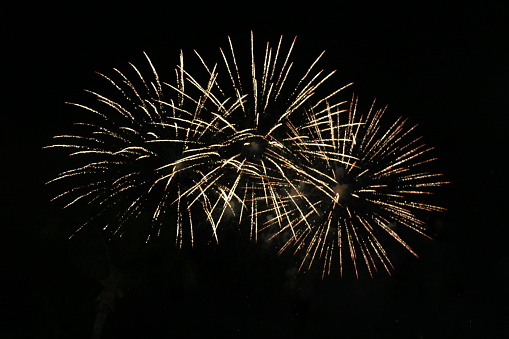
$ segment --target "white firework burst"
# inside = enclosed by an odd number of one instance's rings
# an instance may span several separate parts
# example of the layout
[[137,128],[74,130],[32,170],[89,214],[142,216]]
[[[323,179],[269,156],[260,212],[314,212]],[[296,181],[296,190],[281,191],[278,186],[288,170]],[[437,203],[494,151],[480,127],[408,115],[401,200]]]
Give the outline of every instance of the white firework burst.
[[[393,266],[384,247],[384,241],[392,238],[413,254],[417,255],[395,230],[395,226],[407,228],[426,236],[426,224],[420,216],[421,212],[444,211],[443,207],[421,202],[421,197],[432,193],[433,188],[448,183],[441,179],[442,174],[427,171],[425,165],[436,159],[427,157],[432,148],[421,143],[420,137],[413,136],[415,127],[407,127],[404,119],[400,118],[386,129],[381,120],[386,108],[374,110],[374,103],[365,116],[357,116],[357,98],[351,100],[347,114],[337,109],[315,113],[309,111],[307,123],[298,129],[315,141],[306,151],[308,157],[301,165],[310,175],[303,192],[311,203],[302,218],[302,207],[295,207],[294,218],[277,232],[275,236],[290,231],[292,235],[281,248],[280,253],[295,246],[295,253],[303,252],[303,257],[299,270],[311,268],[313,264],[319,261],[323,263],[322,276],[330,273],[333,264],[337,262],[341,275],[346,262],[350,260],[357,277],[359,273],[359,265],[364,264],[371,276],[381,265],[389,274]],[[267,222],[270,228],[276,221]]]
[[407,128],[403,119],[386,128],[380,123],[384,110],[370,109],[365,116],[357,114],[357,99],[345,100],[340,98],[346,85],[327,91],[323,85],[335,72],[326,72],[318,67],[323,52],[299,73],[292,62],[295,40],[287,45],[281,37],[274,45],[268,42],[258,50],[251,31],[250,57],[239,58],[229,37],[227,49],[221,49],[213,63],[195,51],[194,65],[189,67],[182,51],[173,81],[163,81],[147,56],[150,71],[146,74],[133,65],[130,77],[115,69],[115,78],[102,75],[114,91],[108,96],[89,91],[97,101],[92,104],[72,104],[95,115],[94,122],[79,123],[76,133],[57,136],[52,148],[62,148],[79,161],[76,167],[61,173],[50,182],[65,182],[67,186],[55,199],[67,199],[66,207],[83,201],[97,208],[96,216],[105,217],[114,234],[121,236],[132,229],[141,229],[147,240],[167,229],[174,231],[177,246],[195,242],[195,229],[203,228],[218,241],[220,229],[237,223],[247,228],[253,241],[264,230],[287,239],[279,252],[295,246],[295,253],[304,253],[300,269],[308,269],[316,262],[323,261],[323,275],[330,273],[334,262],[338,263],[342,275],[346,260],[351,260],[357,276],[359,265],[364,264],[372,276],[381,264],[389,273],[393,266],[384,247],[385,238],[394,239],[415,255],[393,226],[400,225],[426,235],[421,212],[442,211],[441,207],[421,202],[421,197],[430,194],[432,189],[445,183],[438,174],[427,172],[425,164],[435,159],[427,157],[431,149],[412,136],[414,127]]

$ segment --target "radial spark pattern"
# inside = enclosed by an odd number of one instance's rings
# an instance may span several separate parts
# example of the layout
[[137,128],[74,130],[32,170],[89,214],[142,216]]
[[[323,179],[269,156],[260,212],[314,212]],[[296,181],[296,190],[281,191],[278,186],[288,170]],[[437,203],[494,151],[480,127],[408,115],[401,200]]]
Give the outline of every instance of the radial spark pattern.
[[114,91],[108,95],[88,91],[98,102],[87,105],[72,103],[96,116],[88,122],[76,124],[76,133],[57,136],[52,148],[63,148],[77,160],[78,166],[61,173],[50,182],[65,182],[67,188],[55,198],[66,200],[66,206],[84,202],[97,208],[97,214],[119,237],[133,229],[141,230],[147,240],[166,230],[173,230],[178,246],[194,241],[196,228],[206,229],[218,242],[220,228],[237,224],[248,229],[253,240],[262,230],[288,239],[280,251],[295,246],[295,253],[304,252],[301,268],[309,268],[314,262],[323,261],[324,275],[336,260],[342,269],[347,258],[352,261],[356,272],[359,264],[364,263],[371,273],[381,263],[389,272],[392,265],[384,249],[380,233],[386,234],[414,253],[395,231],[395,225],[406,227],[423,234],[424,224],[415,212],[443,209],[420,201],[420,196],[430,193],[431,188],[442,184],[437,175],[418,169],[433,159],[426,158],[429,149],[407,136],[412,130],[399,120],[386,130],[379,123],[383,111],[371,111],[364,117],[356,113],[356,101],[346,102],[340,98],[344,85],[329,92],[318,90],[334,74],[316,68],[323,52],[301,72],[295,71],[291,59],[295,41],[287,44],[281,39],[274,46],[268,43],[261,50],[256,47],[251,33],[250,56],[238,57],[229,38],[228,48],[219,50],[218,60],[212,63],[195,51],[194,67],[185,66],[182,51],[173,81],[163,81],[147,56],[151,71],[147,75],[133,66],[129,76],[115,69],[115,77],[102,76]]
[[[426,165],[435,159],[427,156],[432,149],[421,142],[419,137],[413,136],[415,127],[407,127],[405,120],[401,118],[386,127],[381,123],[385,109],[375,110],[373,105],[365,116],[357,116],[357,99],[353,97],[347,114],[337,109],[328,109],[317,114],[308,111],[308,121],[297,130],[314,141],[306,145],[307,158],[301,157],[303,171],[309,173],[300,189],[309,204],[304,204],[298,199],[294,199],[294,208],[288,206],[290,221],[276,233],[273,238],[286,233],[292,234],[281,248],[280,253],[295,246],[295,253],[302,253],[303,258],[299,269],[310,269],[313,263],[321,261],[323,265],[323,275],[330,273],[333,264],[338,262],[341,275],[347,260],[358,277],[360,265],[364,265],[371,276],[381,265],[389,274],[393,266],[384,247],[384,240],[393,239],[417,257],[417,253],[401,238],[396,229],[407,228],[426,236],[426,224],[420,216],[427,212],[440,211],[445,209],[422,201],[424,197],[432,193],[433,188],[447,183],[441,179],[442,174],[432,173],[426,170]],[[268,228],[277,223],[274,219],[268,222]]]

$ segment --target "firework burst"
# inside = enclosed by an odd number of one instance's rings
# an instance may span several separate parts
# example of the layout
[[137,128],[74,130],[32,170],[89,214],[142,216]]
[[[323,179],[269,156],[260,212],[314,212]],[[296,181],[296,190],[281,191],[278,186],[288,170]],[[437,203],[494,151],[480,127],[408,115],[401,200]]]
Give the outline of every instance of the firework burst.
[[[438,173],[431,173],[426,170],[426,164],[436,159],[427,157],[432,148],[420,142],[421,138],[412,136],[416,126],[408,127],[402,117],[385,129],[381,119],[386,108],[375,110],[373,105],[365,116],[357,116],[357,98],[352,98],[348,112],[332,108],[316,113],[309,111],[307,122],[298,128],[299,132],[315,141],[303,149],[307,156],[301,164],[304,170],[309,173],[302,189],[309,202],[308,211],[302,214],[302,202],[297,201],[291,214],[293,218],[275,234],[292,233],[279,252],[295,247],[294,253],[304,253],[299,270],[311,268],[314,263],[321,261],[323,265],[322,276],[330,274],[333,264],[337,262],[341,275],[347,260],[351,261],[355,274],[359,276],[359,266],[364,265],[371,276],[381,266],[390,274],[393,265],[384,247],[384,241],[390,238],[396,241],[413,254],[418,256],[396,231],[397,227],[404,227],[426,236],[426,224],[420,216],[422,212],[443,211],[442,207],[422,202],[422,197],[432,194],[433,188],[446,184]],[[272,220],[266,224],[270,228],[276,221]]]
[[72,104],[96,116],[88,122],[76,124],[77,132],[58,136],[51,148],[62,148],[77,160],[78,166],[61,173],[50,182],[65,182],[66,189],[54,199],[66,200],[65,207],[83,202],[94,206],[95,217],[106,217],[105,227],[120,237],[131,229],[142,229],[147,241],[165,230],[173,230],[177,246],[194,242],[196,229],[205,226],[218,242],[220,228],[234,224],[245,225],[254,241],[260,232],[268,231],[287,240],[279,252],[295,247],[295,253],[304,253],[300,269],[309,269],[315,262],[323,261],[323,275],[330,273],[334,262],[338,262],[341,272],[347,259],[352,261],[357,276],[359,264],[364,263],[371,275],[381,264],[389,273],[392,266],[383,245],[385,234],[415,254],[395,230],[395,225],[400,225],[425,235],[425,225],[418,212],[444,210],[439,207],[421,202],[420,197],[429,194],[432,188],[443,184],[438,175],[424,171],[430,149],[411,137],[413,128],[407,128],[403,119],[384,129],[380,121],[384,110],[371,110],[364,116],[357,114],[357,100],[346,101],[340,98],[344,86],[319,95],[317,91],[335,73],[322,71],[317,66],[323,52],[299,74],[291,60],[295,39],[287,45],[281,37],[275,45],[266,43],[263,49],[257,49],[251,32],[250,57],[238,58],[230,38],[226,49],[219,49],[218,60],[211,63],[195,51],[197,66],[184,68],[184,55],[182,51],[173,81],[163,81],[147,56],[150,71],[146,74],[133,65],[130,78],[115,68],[115,78],[102,75],[113,91],[109,96],[88,90],[97,102],[92,105]]
[[[150,81],[135,66],[131,64],[136,77],[132,80],[116,69],[116,80],[101,74],[113,87],[116,101],[98,93],[89,91],[98,101],[97,108],[71,103],[96,115],[96,123],[77,123],[78,131],[74,134],[60,135],[55,137],[59,142],[48,147],[68,149],[70,156],[81,158],[79,166],[61,173],[50,182],[68,180],[71,188],[58,195],[55,199],[69,199],[65,207],[84,201],[97,207],[96,217],[105,214],[113,215],[106,226],[115,225],[114,234],[123,235],[128,225],[148,211],[152,214],[153,228],[146,231],[147,239],[161,231],[160,225],[171,216],[176,220],[177,241],[181,246],[186,228],[182,225],[186,224],[189,237],[193,242],[193,220],[192,213],[196,200],[204,206],[207,202],[206,192],[201,189],[209,178],[205,176],[218,158],[217,145],[204,143],[201,138],[212,130],[213,126],[200,119],[199,112],[186,109],[182,94],[164,102],[165,93],[157,72],[147,57],[152,70]],[[178,93],[183,94],[182,89]]]
[[[210,89],[202,93],[213,98],[212,111],[217,112],[212,123],[219,122],[226,127],[221,128],[223,180],[218,180],[215,189],[220,197],[211,208],[211,214],[216,216],[213,221],[218,224],[227,212],[237,218],[239,223],[249,219],[251,237],[257,240],[259,215],[272,211],[280,221],[287,213],[285,201],[295,194],[302,197],[296,178],[302,170],[297,165],[294,153],[299,146],[299,141],[295,133],[295,122],[302,121],[304,109],[316,109],[326,105],[328,100],[334,100],[344,87],[335,90],[322,97],[314,98],[315,91],[333,75],[334,71],[324,74],[323,70],[314,71],[323,52],[315,59],[302,75],[296,78],[291,76],[292,63],[290,59],[295,43],[295,38],[286,50],[283,46],[283,41],[281,36],[276,46],[266,43],[263,56],[258,63],[255,53],[253,34],[251,33],[251,56],[249,65],[243,70],[250,75],[248,82],[243,82],[242,73],[230,38],[228,52],[220,50],[223,63],[208,67],[200,56],[200,59],[211,77],[216,73],[229,75],[226,79],[217,77]],[[222,102],[215,98],[224,98]]]

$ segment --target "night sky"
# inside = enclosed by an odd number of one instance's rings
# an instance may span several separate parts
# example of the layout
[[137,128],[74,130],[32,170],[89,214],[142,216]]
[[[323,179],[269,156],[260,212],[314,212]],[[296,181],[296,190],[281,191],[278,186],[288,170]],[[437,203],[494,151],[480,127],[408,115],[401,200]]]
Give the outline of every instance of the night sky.
[[509,55],[507,51],[509,12],[501,5],[469,2],[462,4],[381,5],[371,6],[338,1],[331,5],[314,1],[299,5],[263,6],[255,2],[228,6],[210,2],[186,2],[169,6],[133,2],[128,6],[96,5],[86,2],[61,5],[24,3],[4,9],[3,36],[2,144],[2,264],[3,288],[1,294],[5,325],[0,326],[0,338],[89,338],[95,315],[95,303],[107,264],[100,234],[88,230],[69,241],[66,234],[81,221],[80,210],[62,211],[60,204],[48,202],[55,192],[44,184],[64,168],[66,159],[42,147],[51,144],[53,135],[64,133],[78,119],[64,102],[86,100],[83,90],[100,83],[95,71],[111,75],[112,68],[127,69],[128,62],[144,63],[142,52],[148,52],[158,69],[171,75],[181,48],[189,54],[196,48],[203,56],[227,45],[228,34],[237,43],[247,46],[251,29],[259,43],[298,36],[296,61],[306,64],[326,49],[321,66],[328,70],[338,69],[330,86],[339,87],[350,82],[362,101],[388,105],[388,117],[408,116],[428,145],[436,146],[437,167],[451,184],[437,190],[436,201],[449,211],[430,217],[436,239],[411,238],[411,243],[420,256],[420,260],[401,250],[395,260],[396,268],[391,276],[381,270],[372,278],[365,274],[359,278],[330,276],[322,280],[317,272],[295,275],[296,260],[290,255],[277,256],[275,249],[262,243],[254,244],[234,234],[226,234],[219,246],[203,243],[193,249],[175,250],[172,242],[143,249],[125,249],[120,243],[108,245],[112,259],[129,271],[130,278],[105,325],[102,338],[237,337],[316,338],[330,336],[345,338],[509,338],[509,264],[507,206],[507,182],[505,172],[509,103]]

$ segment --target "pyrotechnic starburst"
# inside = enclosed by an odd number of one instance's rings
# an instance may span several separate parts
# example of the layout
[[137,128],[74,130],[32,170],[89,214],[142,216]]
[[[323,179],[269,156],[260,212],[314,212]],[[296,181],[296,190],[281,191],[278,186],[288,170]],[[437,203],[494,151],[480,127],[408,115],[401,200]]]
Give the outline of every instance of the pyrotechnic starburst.
[[[432,193],[432,189],[447,183],[441,179],[441,174],[428,172],[425,165],[436,159],[427,157],[432,148],[420,143],[420,137],[411,136],[416,126],[407,127],[402,117],[385,129],[381,119],[386,108],[374,110],[374,102],[366,116],[357,116],[357,99],[353,97],[347,114],[329,109],[318,113],[308,112],[308,121],[297,130],[314,141],[306,150],[307,157],[300,165],[310,174],[301,190],[311,203],[302,217],[301,201],[296,200],[290,221],[272,237],[290,232],[291,236],[281,248],[280,253],[295,246],[295,253],[303,252],[303,257],[299,270],[310,269],[315,261],[323,262],[322,276],[331,272],[332,265],[336,262],[342,275],[345,262],[350,259],[357,277],[359,273],[359,265],[364,264],[370,275],[381,265],[390,274],[393,266],[384,247],[384,239],[392,238],[413,254],[418,256],[396,231],[397,227],[404,227],[426,236],[426,224],[420,216],[421,212],[442,211],[446,209],[421,201],[421,197]],[[278,222],[270,220],[267,227]]]
[[[70,150],[70,156],[81,156],[81,165],[59,174],[53,181],[72,180],[70,188],[55,198],[68,198],[67,207],[80,201],[97,204],[98,211],[96,216],[107,213],[114,214],[109,224],[115,224],[113,233],[122,236],[127,226],[148,210],[152,212],[153,226],[160,224],[164,218],[173,215],[177,226],[177,242],[181,245],[185,230],[184,223],[189,224],[188,233],[193,240],[193,203],[198,200],[206,207],[207,193],[202,188],[211,177],[204,176],[218,160],[217,145],[204,143],[202,137],[214,131],[213,126],[200,119],[200,102],[195,103],[196,110],[185,109],[183,83],[181,79],[174,98],[164,101],[165,93],[157,72],[147,57],[152,70],[152,80],[148,80],[135,66],[131,65],[137,77],[132,81],[115,68],[119,80],[114,80],[100,73],[114,87],[116,99],[110,99],[98,93],[89,91],[101,105],[96,109],[76,103],[72,104],[95,114],[99,121],[95,123],[77,123],[81,130],[74,134],[61,135],[54,137],[63,141],[48,147],[62,147]],[[153,230],[146,230],[147,240],[153,234]],[[160,233],[160,228],[156,227],[156,232]]]
[[394,224],[403,225],[424,235],[425,225],[415,211],[435,211],[443,208],[419,202],[416,198],[443,184],[435,175],[417,169],[433,159],[425,158],[429,149],[407,136],[413,128],[406,129],[401,119],[385,131],[380,123],[383,109],[357,118],[355,99],[350,105],[339,97],[346,85],[317,96],[317,89],[335,73],[316,69],[323,52],[299,75],[294,71],[291,59],[295,38],[285,49],[282,36],[274,47],[268,42],[263,49],[257,49],[251,32],[250,57],[237,58],[232,42],[228,37],[228,49],[219,49],[219,61],[211,64],[195,50],[198,66],[190,72],[181,51],[174,81],[164,82],[146,55],[151,71],[147,76],[131,63],[134,77],[129,78],[115,68],[116,78],[100,75],[109,82],[114,92],[108,96],[90,91],[98,105],[71,104],[96,115],[95,122],[77,123],[77,133],[56,136],[58,142],[49,147],[66,149],[71,156],[80,159],[76,167],[61,173],[50,182],[67,182],[70,186],[54,199],[67,199],[67,207],[83,201],[98,207],[97,216],[109,215],[106,227],[113,227],[113,233],[121,236],[132,227],[146,227],[140,218],[150,214],[150,226],[145,232],[147,241],[165,229],[174,229],[178,247],[187,241],[194,242],[196,228],[208,223],[210,232],[217,241],[220,228],[234,223],[245,224],[254,240],[262,228],[278,235],[290,234],[281,252],[292,246],[305,253],[301,268],[309,268],[315,261],[324,260],[323,272],[328,274],[336,257],[342,272],[346,256],[350,258],[357,274],[357,264],[363,262],[371,273],[381,263],[389,272],[392,265],[384,249],[380,234],[385,233],[415,254],[394,229]]

